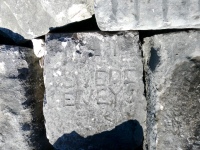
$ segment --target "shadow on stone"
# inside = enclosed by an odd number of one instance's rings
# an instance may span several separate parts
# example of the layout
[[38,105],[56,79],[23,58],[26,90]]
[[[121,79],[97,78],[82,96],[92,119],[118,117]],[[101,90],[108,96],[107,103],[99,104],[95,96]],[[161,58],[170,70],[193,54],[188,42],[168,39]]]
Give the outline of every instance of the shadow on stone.
[[157,52],[158,50],[152,47],[151,50],[151,55],[149,63],[149,68],[150,66],[151,71],[155,71],[156,68],[160,61],[160,56],[158,56]]
[[0,27],[0,36],[1,34],[0,38],[1,38],[0,44],[4,44],[5,46],[5,44],[10,45],[16,45],[16,40],[17,42],[17,43],[24,40],[24,37],[19,34],[12,31],[6,28],[4,28]]
[[95,17],[95,16],[94,14],[91,18],[78,22],[71,23],[60,27],[52,28],[48,29],[51,31],[48,33],[65,33],[80,32],[95,31],[100,31],[100,30],[97,25]]
[[143,44],[144,42],[144,38],[149,37],[151,37],[155,35],[164,34],[179,32],[188,32],[192,30],[198,30],[200,29],[188,28],[186,29],[169,29],[155,30],[140,30],[138,31],[139,33],[140,42]]
[[19,72],[18,79],[22,80],[26,80],[27,78],[28,73],[29,75],[29,70],[26,68],[20,68],[22,69],[18,69],[18,74]]
[[28,40],[24,38],[24,37],[19,34],[12,31],[6,28],[0,28],[0,45],[9,45],[18,46],[30,48],[34,48],[33,47],[31,40]]
[[[169,149],[173,149],[177,147],[176,143],[179,143],[180,149],[189,150],[200,150],[200,110],[199,112],[200,104],[200,60],[198,64],[196,59],[195,63],[192,59],[191,61],[186,61],[181,63],[177,65],[173,72],[171,76],[170,85],[167,89],[161,97],[160,95],[161,101],[162,99],[161,103],[168,109],[158,112],[159,120],[166,120],[166,116],[168,116],[173,124],[173,128],[167,125],[163,125],[159,127],[159,131],[158,136],[162,137],[158,142],[157,149],[162,149],[168,144],[169,145]],[[170,141],[171,138],[176,140]],[[162,124],[159,121],[158,124]],[[176,98],[176,100],[173,99]]]
[[74,131],[69,134],[64,134],[54,143],[54,147],[58,150],[143,150],[143,131],[142,127],[137,120],[129,120],[117,126],[112,130],[111,131],[107,131],[84,138]]
[[43,79],[43,70],[39,65],[39,59],[35,57],[35,56],[32,50],[28,50],[25,52],[20,52],[25,54],[24,56],[28,64],[28,66],[29,70],[23,68],[20,70],[18,70],[19,74],[18,78],[21,79],[24,88],[26,92],[25,94],[26,98],[26,101],[22,104],[24,108],[31,108],[32,112],[32,121],[30,126],[25,124],[21,126],[24,131],[25,130],[30,129],[32,134],[31,133],[30,140],[30,145],[34,145],[32,146],[37,150],[53,150],[52,146],[49,142],[46,136],[46,132],[44,123],[43,108],[44,91],[45,91]]

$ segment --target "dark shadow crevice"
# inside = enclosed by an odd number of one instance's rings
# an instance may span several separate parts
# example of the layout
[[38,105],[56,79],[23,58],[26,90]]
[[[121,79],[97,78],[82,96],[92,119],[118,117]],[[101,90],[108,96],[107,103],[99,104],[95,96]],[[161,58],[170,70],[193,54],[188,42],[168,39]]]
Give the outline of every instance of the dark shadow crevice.
[[[12,31],[8,29],[4,28],[0,28],[0,45],[4,45],[17,46],[29,48],[31,48],[32,50],[33,46],[31,40],[25,39],[24,37],[17,33],[15,33]],[[14,39],[13,41],[14,37],[18,37],[19,39],[18,41],[14,41]]]
[[100,31],[100,30],[97,24],[95,17],[95,16],[94,14],[91,18],[81,21],[68,24],[60,27],[52,28],[48,29],[50,30],[49,33],[65,33],[80,32],[85,32]]
[[[7,44],[9,45],[13,43],[16,43],[17,41],[17,43],[21,41],[24,41],[25,40],[24,37],[17,33],[16,33],[9,29],[0,27],[0,40],[1,38],[0,43],[1,44],[9,43]],[[16,41],[12,40],[14,39],[18,39]]]
[[[43,112],[43,102],[45,89],[44,85],[43,76],[43,70],[39,65],[38,60],[39,62],[39,59],[35,57],[33,51],[29,51],[25,53],[25,60],[27,61],[28,65],[28,71],[24,69],[20,69],[20,75],[17,77],[21,77],[22,80],[24,80],[25,87],[24,85],[26,100],[23,104],[24,108],[28,108],[32,110],[32,121],[30,127],[31,132],[32,130],[32,133],[30,137],[30,145],[32,145],[35,149],[36,150],[53,150],[53,147],[49,142],[46,136],[46,132],[44,119]],[[22,127],[22,129],[28,129],[29,127],[26,123]]]
[[0,45],[16,45],[16,44],[11,38],[6,35],[7,34],[1,31],[0,32]]
[[198,29],[192,28],[189,28],[185,29],[168,29],[154,30],[141,30],[137,31],[139,32],[139,38],[141,42],[142,45],[144,42],[144,38],[149,37],[151,37],[155,35],[163,34],[167,34],[179,32],[189,32],[191,30],[200,30]]

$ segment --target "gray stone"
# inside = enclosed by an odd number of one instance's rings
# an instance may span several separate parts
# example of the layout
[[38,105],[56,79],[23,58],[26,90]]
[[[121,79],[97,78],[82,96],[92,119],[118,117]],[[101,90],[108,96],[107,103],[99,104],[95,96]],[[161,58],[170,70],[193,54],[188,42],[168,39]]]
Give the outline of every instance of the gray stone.
[[143,68],[141,54],[138,43],[139,39],[137,32],[124,32],[112,33],[94,32],[92,33],[80,33],[58,34],[48,34],[46,38],[46,47],[47,53],[44,59],[44,79],[46,90],[46,98],[44,106],[44,114],[46,122],[45,124],[48,138],[51,144],[58,149],[102,149],[134,149],[142,144],[143,136],[146,129],[146,101],[144,96],[143,73]]
[[62,26],[72,22],[79,21],[90,18],[93,13],[93,0],[67,0],[69,1],[63,0],[33,0],[0,0],[1,5],[0,6],[0,30],[8,34],[17,42],[23,41],[23,38],[27,39],[31,39],[45,34],[49,31],[49,28],[54,27]]
[[146,38],[143,46],[145,62],[147,93],[147,105],[148,110],[147,123],[147,139],[150,150],[186,150],[190,149],[195,150],[200,150],[200,110],[199,112],[200,104],[200,41],[199,43],[200,35],[200,31],[191,31],[189,32],[181,32],[166,34],[156,35],[152,37]]
[[120,0],[95,0],[95,14],[99,28],[104,31],[108,31],[131,30],[141,30],[156,29],[179,28],[200,28],[200,4],[199,0],[141,0],[132,0],[128,1]]
[[33,96],[26,92],[30,91],[30,86],[27,81],[29,72],[30,71],[28,65],[29,65],[25,58],[29,59],[31,62],[31,56],[27,53],[32,50],[26,48],[7,46],[0,46],[0,119],[0,150],[14,150],[21,149],[26,150],[34,148],[29,144],[30,140],[31,132],[31,120],[32,122],[31,109],[25,106],[28,100],[28,96]]

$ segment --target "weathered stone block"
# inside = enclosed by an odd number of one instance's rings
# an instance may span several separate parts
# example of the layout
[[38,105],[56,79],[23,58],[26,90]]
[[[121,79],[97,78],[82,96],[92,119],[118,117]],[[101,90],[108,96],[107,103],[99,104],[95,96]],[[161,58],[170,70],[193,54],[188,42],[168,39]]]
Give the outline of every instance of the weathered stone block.
[[200,149],[200,110],[199,112],[200,104],[200,41],[199,43],[200,35],[200,31],[191,31],[189,32],[182,32],[167,34],[156,35],[149,38],[145,38],[143,47],[145,59],[145,69],[147,74],[146,76],[148,112],[147,123],[147,138],[150,150],[170,150],[174,149],[181,150],[192,149],[196,150]]
[[16,41],[18,42],[24,39],[23,38],[27,39],[31,39],[45,34],[49,31],[49,28],[61,26],[77,21],[80,21],[92,17],[93,13],[93,0],[84,0],[86,1],[78,0],[67,0],[69,1],[63,0],[25,0],[7,0],[1,1],[0,10],[0,30],[6,33]]
[[120,0],[95,0],[95,14],[99,28],[104,31],[108,31],[131,30],[141,30],[156,29],[179,28],[200,28],[200,2],[197,0],[139,0],[132,0],[128,1]]
[[[0,46],[0,150],[10,150],[25,149],[23,150],[33,149],[30,141],[30,137],[32,133],[31,130],[32,127],[31,122],[32,120],[31,109],[25,105],[31,103],[27,101],[29,101],[33,95],[30,92],[30,86],[28,79],[30,71],[29,68],[29,64],[33,58],[30,54],[31,49],[9,46]],[[26,58],[30,60],[30,62],[26,62]]]
[[44,105],[44,114],[46,122],[46,129],[49,140],[56,148],[69,149],[79,149],[84,148],[91,149],[123,149],[136,148],[143,143],[143,129],[145,132],[146,108],[146,101],[143,95],[144,91],[144,87],[142,79],[143,75],[143,68],[141,54],[138,42],[139,40],[137,32],[102,33],[104,32],[93,33],[80,33],[58,34],[48,34],[46,38],[47,54],[44,63],[44,73],[46,92],[46,101]]

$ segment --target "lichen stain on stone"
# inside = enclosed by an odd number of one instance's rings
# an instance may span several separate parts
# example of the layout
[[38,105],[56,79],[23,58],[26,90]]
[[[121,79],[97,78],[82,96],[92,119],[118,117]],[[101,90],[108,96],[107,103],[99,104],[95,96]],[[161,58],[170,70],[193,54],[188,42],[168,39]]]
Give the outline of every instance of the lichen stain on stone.
[[6,72],[5,63],[4,62],[0,62],[0,74],[5,74]]

